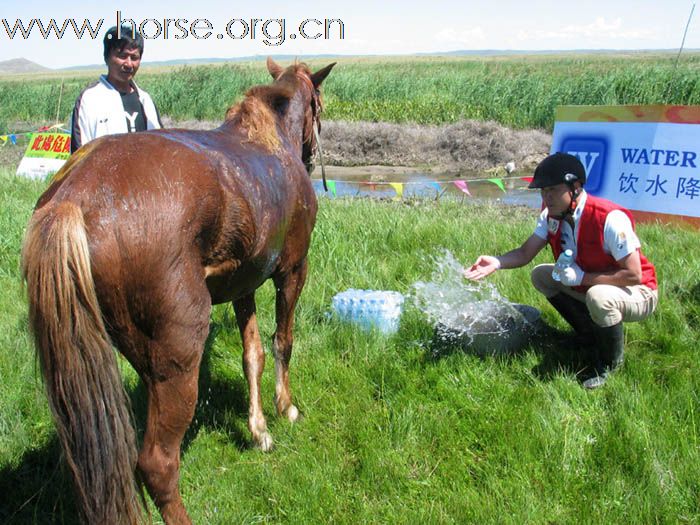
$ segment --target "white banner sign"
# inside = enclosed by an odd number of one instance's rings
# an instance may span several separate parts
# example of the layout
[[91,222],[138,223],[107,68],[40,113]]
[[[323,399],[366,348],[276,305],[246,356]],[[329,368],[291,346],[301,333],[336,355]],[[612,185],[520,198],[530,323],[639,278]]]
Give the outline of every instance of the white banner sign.
[[[586,169],[587,177],[586,190],[594,195],[603,197],[631,210],[700,218],[700,107],[653,106],[600,107],[567,107],[558,109],[553,138],[552,152],[560,151],[577,155]],[[585,119],[606,121],[581,121]],[[669,121],[672,116],[677,122]]]

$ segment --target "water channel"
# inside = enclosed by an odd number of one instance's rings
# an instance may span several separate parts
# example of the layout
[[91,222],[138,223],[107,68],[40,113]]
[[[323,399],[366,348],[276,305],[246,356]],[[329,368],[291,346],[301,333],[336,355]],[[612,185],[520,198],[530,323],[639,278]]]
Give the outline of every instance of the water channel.
[[[332,181],[330,185],[335,191],[326,193],[323,189],[319,167],[313,173],[313,186],[318,196],[339,197],[367,197],[383,199],[391,199],[397,197],[397,189],[390,183],[402,183],[403,198],[445,198],[462,200],[465,204],[483,202],[498,202],[510,205],[521,205],[539,209],[541,202],[539,191],[527,189],[528,182],[521,176],[492,176],[477,172],[460,174],[435,172],[411,168],[364,167],[352,168],[330,166],[326,168],[327,180]],[[503,189],[493,182],[489,178],[501,180]],[[466,183],[457,185],[453,181],[463,181]],[[465,193],[462,188],[466,188],[469,193]]]

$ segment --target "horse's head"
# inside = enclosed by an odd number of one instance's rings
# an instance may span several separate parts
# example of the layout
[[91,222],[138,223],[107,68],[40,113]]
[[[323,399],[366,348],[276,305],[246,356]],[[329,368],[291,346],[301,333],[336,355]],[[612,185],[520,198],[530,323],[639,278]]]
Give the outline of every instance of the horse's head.
[[302,140],[302,160],[309,174],[313,171],[313,160],[317,151],[320,147],[319,142],[319,136],[321,129],[320,116],[323,108],[320,87],[336,63],[331,64],[313,73],[306,64],[301,63],[292,65],[285,69],[276,63],[273,59],[268,57],[267,62],[268,70],[276,83],[288,82],[293,80],[297,83],[303,107]]

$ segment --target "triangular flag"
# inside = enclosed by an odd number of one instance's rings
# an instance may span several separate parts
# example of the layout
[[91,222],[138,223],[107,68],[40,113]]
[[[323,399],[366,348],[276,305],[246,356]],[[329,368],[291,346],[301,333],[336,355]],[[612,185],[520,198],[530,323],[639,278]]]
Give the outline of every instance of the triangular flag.
[[10,142],[14,145],[16,145],[17,144],[16,137],[14,134],[12,134],[9,136]]
[[331,193],[333,196],[337,196],[336,185],[336,181],[334,180],[327,180],[326,183],[328,189]]
[[439,183],[435,181],[432,181],[428,182],[428,184],[435,189],[438,194],[440,194],[442,190],[442,189]]
[[532,182],[534,178],[535,177],[521,177],[521,181],[522,180],[528,183],[528,184]]
[[388,184],[396,191],[398,200],[399,199],[401,199],[403,194],[403,187],[404,187],[403,183],[397,183],[393,182]]
[[471,194],[468,188],[467,183],[466,181],[462,180],[457,180],[453,181],[454,185],[458,188],[463,192],[470,196],[471,196]]
[[2,141],[2,145],[4,146],[7,142],[8,138],[6,135],[0,135],[0,141]]
[[506,192],[503,182],[500,178],[492,178],[487,180],[490,182],[491,182],[497,186],[504,192]]

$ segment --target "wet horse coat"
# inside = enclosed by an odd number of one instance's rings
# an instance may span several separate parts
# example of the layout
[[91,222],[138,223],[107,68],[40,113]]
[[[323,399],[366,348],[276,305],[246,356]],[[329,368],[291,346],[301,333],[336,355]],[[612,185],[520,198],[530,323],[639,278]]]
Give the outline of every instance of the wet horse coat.
[[[22,260],[30,307],[30,319],[50,404],[67,460],[73,474],[83,520],[90,523],[131,523],[141,521],[142,513],[134,472],[137,468],[166,523],[189,523],[178,489],[180,443],[196,407],[199,366],[208,332],[211,305],[232,300],[243,342],[243,364],[250,391],[249,426],[254,442],[266,451],[273,445],[262,410],[260,381],[265,359],[256,321],[254,291],[270,277],[276,286],[276,329],[273,339],[276,375],[275,403],[278,413],[293,421],[299,416],[289,391],[288,368],[292,347],[293,312],[306,277],[308,248],[318,206],[307,170],[316,146],[313,130],[320,112],[319,87],[333,65],[312,74],[303,63],[284,69],[268,59],[273,85],[253,88],[242,102],[230,109],[225,124],[211,131],[164,130],[100,138],[82,147],[71,158],[39,201],[27,231]],[[135,439],[112,345],[128,359],[148,389],[148,413],[143,445],[137,457]]]

